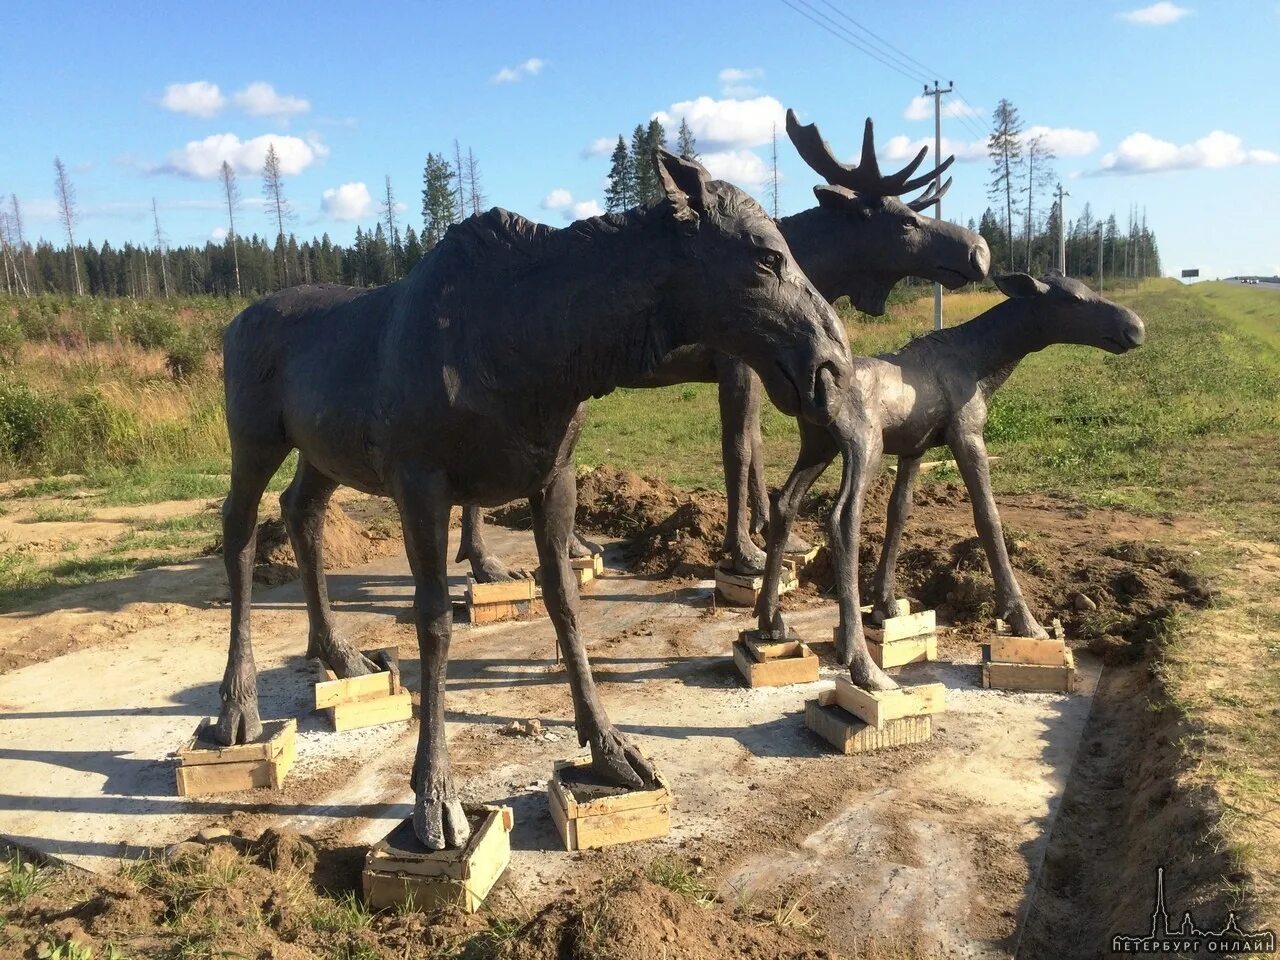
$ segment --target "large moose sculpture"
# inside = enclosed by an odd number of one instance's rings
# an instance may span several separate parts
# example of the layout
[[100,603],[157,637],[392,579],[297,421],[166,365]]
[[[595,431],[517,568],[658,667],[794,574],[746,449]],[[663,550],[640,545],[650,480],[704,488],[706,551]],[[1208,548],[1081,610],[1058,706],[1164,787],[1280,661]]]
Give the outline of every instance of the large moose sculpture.
[[[866,119],[860,164],[853,168],[834,161],[815,125],[800,125],[793,111],[787,111],[787,131],[803,160],[828,182],[814,189],[819,205],[776,221],[802,270],[829,302],[846,295],[863,314],[882,315],[891,288],[908,275],[933,280],[953,289],[986,276],[990,259],[986,243],[977,233],[921,214],[950,187],[950,179],[936,186],[954,158],[948,158],[926,175],[912,177],[927,153],[924,147],[904,169],[889,175],[881,173],[876,157],[872,119]],[[753,543],[752,534],[762,532],[768,513],[760,423],[760,382],[749,366],[737,358],[701,344],[675,351],[654,370],[622,385],[637,387],[658,387],[687,382],[718,382],[728,511],[724,551],[737,572],[758,574],[764,567],[764,552]],[[469,558],[475,577],[482,582],[506,579],[514,574],[485,547],[479,508],[464,509],[459,561]],[[929,183],[935,184],[925,194],[905,203],[897,199]],[[576,538],[570,545],[579,556],[593,549]],[[809,546],[792,538],[788,549],[803,551]]]
[[576,503],[573,457],[586,399],[648,374],[672,351],[695,342],[733,353],[757,370],[772,400],[784,411],[829,427],[844,414],[851,363],[843,325],[797,266],[781,233],[755,201],[730,184],[710,180],[702,166],[664,152],[657,159],[665,199],[651,208],[586,220],[557,231],[498,209],[458,224],[403,280],[372,290],[308,286],[289,289],[249,306],[227,328],[224,343],[227,418],[231,444],[231,484],[223,511],[224,558],[230,583],[230,646],[215,737],[230,745],[261,734],[250,632],[252,573],[258,504],[270,478],[292,448],[299,451],[297,472],[281,500],[306,594],[313,648],[340,677],[367,672],[372,666],[334,632],[320,559],[324,506],[338,484],[395,499],[415,585],[414,611],[421,658],[422,720],[413,774],[415,835],[430,849],[463,845],[470,831],[453,782],[445,738],[445,680],[452,620],[446,575],[450,505],[498,505],[519,497],[530,500],[546,604],[564,654],[580,743],[590,744],[595,772],[610,783],[637,787],[653,778],[651,766],[608,718],[593,682],[577,620],[578,593],[567,556]]
[[837,422],[835,432],[801,422],[801,447],[795,468],[773,500],[764,588],[757,609],[760,629],[786,631],[777,601],[784,543],[802,497],[839,451],[846,462],[830,523],[830,547],[835,561],[840,611],[836,653],[856,683],[870,689],[886,689],[897,685],[870,660],[863,635],[858,580],[858,539],[864,494],[884,452],[897,455],[899,468],[889,508],[886,537],[873,588],[874,615],[890,617],[895,597],[894,572],[902,531],[910,511],[912,487],[924,452],[946,443],[955,458],[971,499],[977,532],[988,557],[995,584],[997,612],[1019,636],[1047,636],[1028,608],[1011,566],[991,485],[984,436],[990,400],[1026,355],[1058,343],[1082,344],[1119,354],[1141,345],[1146,334],[1141,319],[1126,307],[1101,298],[1080,282],[1054,274],[1039,281],[1023,273],[995,278],[998,288],[1010,298],[964,324],[917,337],[896,353],[855,359],[847,406],[850,416]]

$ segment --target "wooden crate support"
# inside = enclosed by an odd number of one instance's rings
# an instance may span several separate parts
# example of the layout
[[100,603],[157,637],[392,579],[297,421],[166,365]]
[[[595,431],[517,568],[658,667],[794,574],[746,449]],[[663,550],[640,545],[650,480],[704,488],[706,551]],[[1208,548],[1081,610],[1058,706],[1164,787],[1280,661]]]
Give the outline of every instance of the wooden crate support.
[[428,912],[452,905],[472,914],[477,911],[510,862],[510,834],[513,824],[512,810],[506,806],[468,805],[464,809],[472,826],[472,836],[463,850],[430,851],[424,848],[413,833],[411,818],[406,819],[367,852],[362,877],[362,889],[365,902],[373,910],[395,909]]
[[[884,670],[918,662],[932,662],[937,660],[936,611],[928,610],[913,614],[909,612],[909,602],[900,598],[897,602],[898,615],[885,620],[881,627],[868,626],[866,640],[868,650],[874,662]],[[862,613],[867,616],[872,612],[872,606],[862,607]],[[833,629],[833,640],[838,640],[838,626]]]
[[820,547],[814,546],[807,551],[795,551],[783,552],[784,560],[794,565],[797,571],[813,561],[819,553]]
[[588,557],[570,558],[570,564],[577,577],[580,589],[586,587],[599,577],[603,576],[604,571],[603,556],[598,553]]
[[349,678],[339,678],[322,664],[318,664],[319,678],[315,686],[315,708],[326,714],[335,732],[409,720],[412,716],[412,701],[410,693],[401,687],[398,652],[395,647],[365,652],[366,657],[385,668],[375,673]]
[[573,772],[591,766],[590,756],[556,762],[548,786],[548,796],[551,815],[567,851],[592,849],[665,836],[670,832],[672,797],[667,780],[658,772],[656,787],[605,796],[587,800],[575,795]]
[[846,678],[838,678],[833,691],[834,701],[846,711],[878,729],[884,729],[888,722],[906,717],[928,715],[945,711],[945,686],[941,682],[901,687],[885,691],[868,691],[856,686]]
[[755,630],[741,631],[738,640],[733,645],[733,660],[749,688],[768,687],[813,682],[819,678],[819,660],[812,650],[791,631],[786,639],[776,639],[773,634]]
[[[763,588],[764,579],[762,575],[750,576],[733,572],[723,560],[715,569],[715,578],[717,593],[725,603],[735,606],[754,607]],[[798,578],[795,564],[784,559],[779,590],[779,596],[799,588]]]
[[541,590],[535,579],[527,578],[500,583],[478,584],[469,573],[467,577],[466,598],[469,619],[472,624],[484,624],[513,619],[525,619],[546,616]]
[[[1050,639],[1065,640],[1065,631],[1062,623],[1059,618],[1054,618],[1049,626],[1045,628]],[[1001,636],[1012,636],[1012,630],[1008,623],[1002,619],[996,618],[994,625],[994,634]]]
[[848,712],[837,702],[835,689],[820,691],[817,699],[806,701],[805,718],[806,726],[845,755],[877,751],[926,742],[932,737],[932,716],[928,714],[894,719],[879,728]]
[[[909,599],[900,598],[895,601],[895,616],[901,617],[905,616],[909,616],[911,612]],[[868,604],[860,607],[860,611],[863,616],[870,616],[874,609],[873,605]]]
[[216,722],[215,718],[205,718],[188,743],[177,752],[176,782],[178,795],[184,797],[256,789],[279,789],[296,759],[296,719],[264,721],[262,736],[253,743],[224,747],[215,745],[209,733]]
[[936,634],[904,638],[888,643],[880,643],[869,637],[865,640],[872,659],[881,669],[889,669],[922,662],[933,662],[938,659]]
[[991,648],[984,645],[984,661],[982,665],[982,684],[983,688],[1037,692],[1073,693],[1078,687],[1078,678],[1072,651],[1068,648],[1063,651],[1062,661],[1056,665],[1022,662],[1001,662],[993,660]]
[[990,660],[994,662],[1017,664],[1031,664],[1063,667],[1068,649],[1063,640],[1055,639],[1046,640],[1022,637],[1004,636],[996,636],[991,639],[989,646]]

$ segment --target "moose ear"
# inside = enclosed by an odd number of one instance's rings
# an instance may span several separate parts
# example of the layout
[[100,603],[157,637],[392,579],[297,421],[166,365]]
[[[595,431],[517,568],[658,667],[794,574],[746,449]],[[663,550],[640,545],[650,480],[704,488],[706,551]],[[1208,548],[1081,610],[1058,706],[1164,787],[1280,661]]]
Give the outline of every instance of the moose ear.
[[854,191],[844,187],[828,185],[817,185],[813,189],[820,206],[824,209],[858,215],[865,219],[870,217],[870,210]]
[[683,158],[664,149],[655,151],[655,165],[665,195],[671,200],[675,207],[677,219],[695,218],[706,212],[706,200],[708,173],[701,165],[694,161]]
[[1012,273],[993,277],[993,281],[998,289],[1008,297],[1013,298],[1029,298],[1049,292],[1049,286],[1025,273]]

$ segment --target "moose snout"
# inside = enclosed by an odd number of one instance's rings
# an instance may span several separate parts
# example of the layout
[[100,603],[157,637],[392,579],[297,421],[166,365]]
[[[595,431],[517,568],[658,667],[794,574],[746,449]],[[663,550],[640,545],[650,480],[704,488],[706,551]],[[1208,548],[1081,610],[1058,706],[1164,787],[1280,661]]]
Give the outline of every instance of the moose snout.
[[1145,325],[1137,314],[1123,307],[1122,337],[1127,347],[1132,349],[1142,345],[1145,339]]
[[986,278],[989,272],[991,259],[990,251],[985,239],[979,236],[971,248],[969,256],[969,265],[975,280],[981,280]]

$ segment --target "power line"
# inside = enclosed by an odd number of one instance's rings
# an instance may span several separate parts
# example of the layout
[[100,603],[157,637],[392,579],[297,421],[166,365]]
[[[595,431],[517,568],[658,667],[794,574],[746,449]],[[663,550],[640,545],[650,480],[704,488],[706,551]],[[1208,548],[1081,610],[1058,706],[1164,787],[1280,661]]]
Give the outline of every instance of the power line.
[[886,50],[881,51],[895,58],[909,69],[917,68],[926,75],[937,76],[938,73],[895,46],[832,3],[828,0],[819,0],[828,8],[882,45]]
[[924,83],[926,78],[908,72],[892,61],[885,58],[877,51],[858,38],[852,35],[835,21],[803,0],[781,0],[781,2],[831,34],[885,66],[916,83]]

